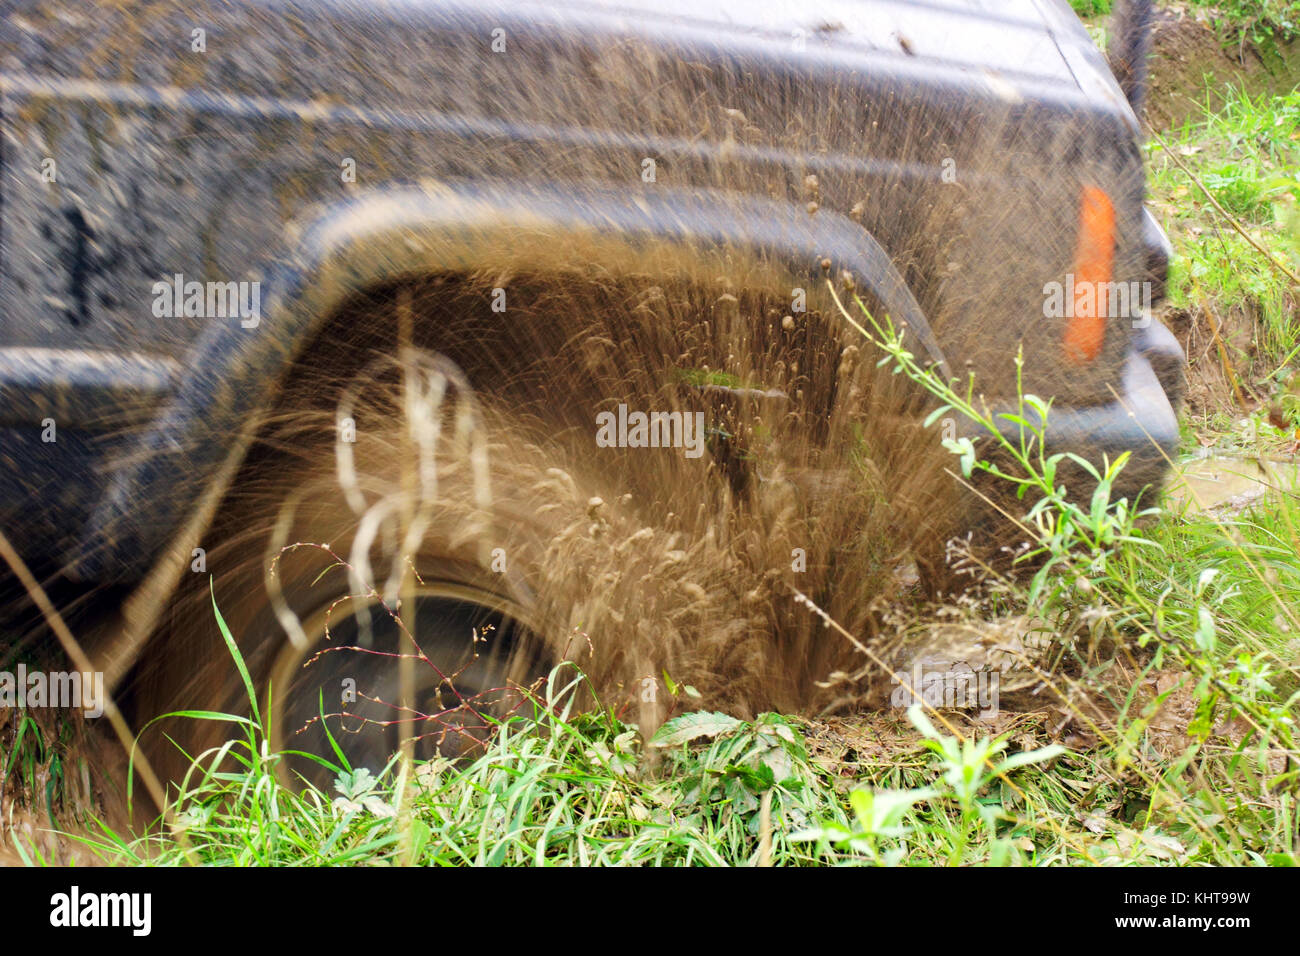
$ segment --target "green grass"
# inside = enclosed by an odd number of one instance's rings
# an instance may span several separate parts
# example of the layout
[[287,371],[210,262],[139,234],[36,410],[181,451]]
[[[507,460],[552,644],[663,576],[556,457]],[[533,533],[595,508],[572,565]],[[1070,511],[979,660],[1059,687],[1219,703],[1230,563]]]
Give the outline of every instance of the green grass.
[[1300,0],[1190,0],[1191,5],[1202,10],[1227,39],[1234,39],[1244,34],[1247,39],[1257,43],[1273,40],[1290,41],[1300,35]]
[[[1300,91],[1277,97],[1251,96],[1230,89],[1223,109],[1206,112],[1202,119],[1162,133],[1165,145],[1152,141],[1148,147],[1152,208],[1176,249],[1170,276],[1170,303],[1218,326],[1231,369],[1246,391],[1262,398],[1284,400],[1300,365],[1300,287],[1277,264],[1300,274]],[[1252,415],[1251,446],[1260,435],[1278,445],[1282,436],[1269,430],[1264,409],[1246,408],[1231,415],[1191,419],[1188,425],[1201,432],[1232,434],[1228,444],[1241,445],[1238,418]],[[1255,241],[1250,243],[1209,200],[1193,177],[1198,180]],[[1222,363],[1216,345],[1190,360]],[[1212,335],[1207,325],[1200,338]]]
[[[690,714],[667,724],[653,740],[662,757],[649,771],[634,729],[605,713],[574,715],[558,699],[539,704],[536,714],[502,726],[486,752],[464,768],[440,760],[419,765],[409,778],[392,765],[375,773],[340,770],[333,795],[281,783],[276,755],[264,755],[256,732],[225,750],[221,770],[202,758],[195,785],[175,800],[173,822],[145,837],[129,838],[106,829],[76,839],[99,859],[118,865],[630,865],[875,865],[1063,864],[1185,861],[1214,853],[1186,836],[1175,818],[1167,831],[1156,822],[1168,814],[1138,812],[1127,803],[1110,754],[1067,754],[1055,747],[1005,754],[1006,742],[954,738],[913,712],[921,735],[877,766],[862,766],[859,779],[846,781],[810,760],[804,737],[808,724],[771,714],[747,723],[714,713]],[[37,852],[25,851],[30,862],[45,862]]]
[[[1281,261],[1294,267],[1300,265],[1296,212],[1300,192],[1300,90],[1281,97],[1253,97],[1230,91],[1225,108],[1163,135],[1167,144],[1228,212]],[[1225,220],[1161,145],[1149,144],[1152,201],[1176,247],[1171,280],[1171,299],[1175,305],[1199,304],[1202,295],[1219,304],[1252,304],[1259,310],[1264,346],[1270,356],[1285,357],[1294,349],[1297,336],[1295,291],[1286,277],[1279,272]]]
[[[243,735],[195,761],[192,778],[177,792],[169,817],[144,836],[127,838],[102,825],[97,834],[73,837],[82,848],[113,864],[324,865],[628,865],[784,865],[899,859],[909,850],[897,820],[850,814],[849,803],[860,811],[862,796],[845,798],[834,775],[811,761],[799,721],[771,713],[749,723],[717,713],[689,713],[666,723],[645,746],[634,728],[605,711],[573,713],[572,700],[582,676],[567,665],[552,674],[553,696],[536,700],[533,714],[503,723],[482,754],[465,766],[441,759],[420,764],[407,776],[393,762],[381,769],[336,766],[335,793],[325,794],[305,783],[284,784],[280,755],[267,753],[258,721],[230,716]],[[995,753],[1001,773],[1057,754],[1056,750],[1002,757],[1003,743],[971,750],[929,728],[926,743],[939,754],[935,785],[908,794],[909,820],[930,819],[947,840],[930,839],[924,853],[956,862],[1004,861],[1024,856],[1004,827],[1016,819],[975,798],[988,773],[979,766],[983,753]],[[34,849],[18,847],[29,862],[47,862]],[[649,767],[645,750],[657,755]]]
[[1089,18],[1101,16],[1110,13],[1112,5],[1112,0],[1070,0],[1070,4],[1073,10],[1082,18]]
[[[890,711],[834,725],[771,714],[747,722],[708,712],[678,716],[647,743],[635,726],[598,707],[580,714],[572,704],[583,677],[566,666],[528,712],[499,725],[482,753],[467,762],[355,768],[335,755],[331,792],[283,779],[283,756],[266,751],[261,715],[194,716],[227,721],[232,741],[198,758],[165,817],[139,836],[103,825],[71,836],[81,854],[114,863],[269,865],[566,865],[571,864],[772,865],[1185,865],[1296,864],[1300,849],[1300,754],[1295,727],[1300,694],[1300,495],[1285,483],[1244,511],[1161,510],[1144,516],[1105,493],[1078,506],[1057,490],[1065,461],[1048,462],[1029,429],[1007,452],[1018,467],[992,466],[979,448],[954,442],[954,470],[1026,488],[1015,516],[1026,522],[1035,556],[1021,576],[994,575],[971,612],[974,627],[993,613],[1032,616],[1054,637],[1043,666],[1045,711],[1009,716],[990,737],[954,714]],[[1231,228],[1160,146],[1149,147],[1153,203],[1176,248],[1170,293],[1177,306],[1208,310],[1222,324],[1232,357],[1247,384],[1282,402],[1297,391],[1300,348],[1297,289]],[[1270,99],[1234,93],[1224,107],[1163,135],[1176,154],[1273,257],[1300,268],[1297,205],[1300,200],[1300,92]],[[1188,446],[1208,436],[1225,448],[1276,455],[1288,436],[1266,423],[1263,407],[1207,412],[1184,426]],[[64,781],[51,743],[26,728],[6,760],[11,779]],[[1293,35],[1297,3],[1220,3],[1219,8],[1237,29]],[[886,329],[864,329],[902,373],[925,380]],[[32,863],[57,862],[28,841],[14,845]],[[1106,0],[1073,0],[1085,15],[1103,14]],[[1104,486],[1124,462],[1093,463]],[[934,394],[940,405],[966,400],[951,390]],[[737,384],[702,374],[697,384]]]
[[[8,712],[8,719],[0,729],[0,803],[22,809],[43,823],[56,827],[83,820],[82,810],[92,789],[87,759],[79,750],[80,725],[71,717],[60,711],[15,709]],[[43,661],[26,662],[38,669]],[[12,661],[5,669],[13,669]]]

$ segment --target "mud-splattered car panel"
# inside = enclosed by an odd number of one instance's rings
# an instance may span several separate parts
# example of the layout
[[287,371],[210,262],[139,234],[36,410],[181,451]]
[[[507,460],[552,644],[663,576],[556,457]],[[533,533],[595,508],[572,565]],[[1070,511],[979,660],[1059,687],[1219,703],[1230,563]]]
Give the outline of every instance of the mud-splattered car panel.
[[[248,423],[313,333],[349,292],[423,267],[449,270],[509,265],[500,227],[551,201],[592,209],[619,195],[632,218],[612,216],[650,263],[662,246],[742,246],[815,283],[822,256],[836,255],[835,270],[854,265],[842,239],[853,230],[883,247],[893,269],[863,279],[909,290],[922,317],[914,327],[993,395],[1008,393],[1009,356],[1025,348],[1027,386],[1097,419],[1082,430],[1111,427],[1104,409],[1135,375],[1145,383],[1128,321],[1111,323],[1097,357],[1083,369],[1063,357],[1060,324],[1043,319],[1043,288],[1073,269],[1081,185],[1103,188],[1116,205],[1115,279],[1145,279],[1148,270],[1136,121],[1100,56],[1064,3],[828,4],[806,12],[785,2],[597,3],[132,2],[91,9],[79,3],[24,0],[7,6],[0,24],[0,110],[4,128],[0,231],[0,415],[5,522],[33,558],[96,579],[138,576],[184,519],[208,479],[246,447]],[[158,295],[174,280],[260,284],[259,316],[157,309]],[[749,243],[730,228],[754,201],[778,205],[790,239]],[[463,245],[432,253],[447,210],[485,203],[495,219],[456,231]],[[132,430],[107,411],[97,362],[117,371]],[[374,227],[387,195],[431,217]],[[57,501],[50,494],[46,421],[61,429]],[[32,352],[69,361],[34,390]],[[1168,401],[1150,422],[1167,441]],[[574,216],[573,234],[590,234],[592,224]]]

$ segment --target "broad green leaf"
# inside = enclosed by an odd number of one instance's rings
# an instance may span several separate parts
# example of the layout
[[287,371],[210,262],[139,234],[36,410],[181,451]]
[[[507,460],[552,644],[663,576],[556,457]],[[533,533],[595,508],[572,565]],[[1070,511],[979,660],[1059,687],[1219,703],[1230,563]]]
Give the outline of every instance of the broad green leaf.
[[665,723],[651,738],[650,745],[660,747],[676,747],[702,737],[713,737],[736,730],[743,722],[720,712],[694,712],[684,714]]

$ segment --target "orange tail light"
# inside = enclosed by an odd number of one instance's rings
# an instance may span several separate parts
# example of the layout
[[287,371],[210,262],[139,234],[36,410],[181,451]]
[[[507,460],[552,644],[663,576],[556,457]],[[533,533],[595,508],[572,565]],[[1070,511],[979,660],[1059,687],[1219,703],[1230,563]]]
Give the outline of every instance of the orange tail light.
[[1112,277],[1115,242],[1115,210],[1107,194],[1097,187],[1087,186],[1082,190],[1079,228],[1074,269],[1074,299],[1072,312],[1065,331],[1064,348],[1066,360],[1075,365],[1093,361],[1100,352],[1105,336],[1107,289]]

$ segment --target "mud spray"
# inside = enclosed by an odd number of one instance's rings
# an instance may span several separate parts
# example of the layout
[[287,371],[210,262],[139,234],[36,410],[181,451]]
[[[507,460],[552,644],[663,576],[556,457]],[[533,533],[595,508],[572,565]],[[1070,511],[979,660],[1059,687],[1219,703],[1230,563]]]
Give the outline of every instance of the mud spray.
[[[883,645],[882,615],[921,584],[947,582],[943,547],[964,521],[937,430],[924,430],[915,396],[836,315],[722,281],[683,283],[575,274],[564,276],[459,276],[374,292],[350,304],[336,335],[317,343],[304,366],[329,371],[298,378],[285,392],[218,514],[206,560],[216,600],[260,686],[275,683],[286,745],[326,744],[313,718],[329,714],[335,734],[381,731],[388,745],[410,735],[443,752],[461,747],[470,712],[502,707],[506,683],[526,684],[560,660],[573,659],[590,678],[592,695],[652,731],[664,714],[664,674],[699,689],[703,705],[746,716],[767,710],[813,713],[866,696],[872,681],[849,687],[830,677],[862,669],[862,656],[796,599],[803,592],[854,634]],[[203,707],[239,713],[245,690],[217,635],[206,575],[189,575],[139,685],[147,710]],[[492,314],[494,289],[510,296],[506,320]],[[167,727],[196,746],[195,732],[217,727]]]

